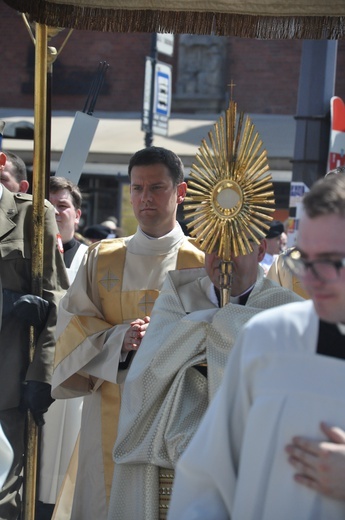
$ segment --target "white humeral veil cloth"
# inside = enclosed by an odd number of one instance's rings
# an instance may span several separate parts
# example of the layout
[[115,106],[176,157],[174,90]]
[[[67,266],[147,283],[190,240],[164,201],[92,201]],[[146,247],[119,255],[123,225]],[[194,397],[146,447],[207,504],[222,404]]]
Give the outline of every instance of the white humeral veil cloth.
[[[173,468],[194,434],[209,403],[220,383],[229,353],[242,326],[253,316],[264,309],[300,299],[297,295],[264,278],[262,268],[258,266],[258,278],[245,306],[230,303],[222,308],[211,303],[207,295],[211,283],[204,269],[169,272],[153,311],[150,324],[141,348],[138,352],[129,372],[124,388],[117,440],[114,451],[115,466],[108,520],[134,519],[139,520],[157,520],[159,513],[158,491],[159,483],[159,467]],[[193,367],[206,362],[209,370],[207,379]]]
[[248,520],[343,520],[345,516],[345,502],[328,498],[293,481],[294,468],[288,463],[284,449],[294,435],[303,435],[321,441],[320,420],[345,428],[345,417],[342,412],[345,408],[345,361],[316,354],[319,322],[311,300],[270,310],[252,319],[245,327],[232,351],[220,389],[205,416],[193,440],[178,463],[169,516],[169,520],[215,519]]
[[[44,416],[45,422],[43,429],[41,443],[41,453],[39,477],[39,500],[45,503],[51,504],[55,504],[73,452],[78,436],[80,429],[83,397],[78,397],[73,399],[55,400],[49,408],[47,412]],[[77,272],[88,246],[84,244],[80,244],[67,271],[70,285],[74,280]]]
[[[118,411],[121,399],[119,384],[127,371],[118,371],[123,340],[129,324],[133,319],[149,315],[167,272],[185,261],[185,267],[203,265],[203,254],[191,245],[178,224],[173,231],[163,237],[151,240],[138,229],[133,237],[102,241],[90,247],[73,283],[60,305],[57,326],[57,341],[54,372],[52,381],[53,397],[62,399],[84,395],[80,439],[78,468],[71,516],[71,520],[106,520],[113,470],[113,464],[111,452],[116,436]],[[59,512],[56,507],[54,519],[60,520]]]

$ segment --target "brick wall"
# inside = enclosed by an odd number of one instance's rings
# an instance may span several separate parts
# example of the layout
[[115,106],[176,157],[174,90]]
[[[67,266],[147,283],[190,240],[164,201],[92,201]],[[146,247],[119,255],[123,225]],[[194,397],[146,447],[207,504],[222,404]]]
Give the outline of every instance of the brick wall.
[[278,40],[264,41],[248,39],[231,38],[229,42],[228,61],[228,80],[233,79],[236,84],[234,92],[237,101],[242,110],[246,112],[272,114],[293,114],[296,108],[299,74],[299,70],[302,42],[295,40]]
[[[82,110],[94,74],[100,61],[106,61],[111,65],[105,77],[105,82],[96,106],[97,111],[121,111],[140,112],[142,108],[145,60],[145,56],[150,54],[151,35],[141,33],[130,33],[126,34],[74,31],[53,67],[53,87],[52,110]],[[264,41],[235,38],[228,38],[224,92],[224,100],[229,94],[228,85],[232,79],[236,85],[234,95],[241,110],[253,113],[282,114],[294,114],[296,108],[299,72],[302,42],[295,40],[278,40]],[[0,108],[33,108],[34,48],[21,16],[0,1],[0,32],[2,36],[1,58],[2,76],[0,87]],[[345,66],[345,41],[339,41],[338,46],[338,70],[335,94],[345,99],[345,76],[342,72]],[[178,50],[175,42],[176,53],[173,59],[162,56],[162,61],[173,64],[174,72],[177,71]],[[58,49],[68,31],[64,31],[50,42]]]

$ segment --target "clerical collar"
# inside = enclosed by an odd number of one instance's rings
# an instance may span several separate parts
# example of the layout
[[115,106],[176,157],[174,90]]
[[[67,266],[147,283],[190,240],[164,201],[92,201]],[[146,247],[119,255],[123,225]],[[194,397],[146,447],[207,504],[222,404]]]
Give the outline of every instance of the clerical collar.
[[147,235],[138,225],[138,229],[147,239],[152,240],[156,240],[160,238],[167,237],[168,237],[174,234],[178,223],[176,223],[175,227],[169,232],[161,237],[154,237]]
[[177,248],[179,248],[182,242],[186,238],[179,224],[177,222],[176,225],[170,232],[163,236],[155,238],[149,237],[145,234],[138,225],[137,231],[128,242],[127,247],[128,252],[131,253],[135,250],[136,252],[140,247],[140,254],[145,256],[174,254]]
[[[239,295],[235,296],[230,296],[230,303],[234,304],[245,305],[250,294],[254,287],[255,283],[250,287],[248,288]],[[210,289],[209,297],[213,304],[220,306],[220,290],[217,288],[212,284],[210,288]]]
[[69,241],[63,244],[63,247],[65,252],[69,250],[74,247],[77,242],[77,241],[73,236],[72,239]]
[[1,202],[3,191],[3,187],[1,183],[0,184],[0,200]]

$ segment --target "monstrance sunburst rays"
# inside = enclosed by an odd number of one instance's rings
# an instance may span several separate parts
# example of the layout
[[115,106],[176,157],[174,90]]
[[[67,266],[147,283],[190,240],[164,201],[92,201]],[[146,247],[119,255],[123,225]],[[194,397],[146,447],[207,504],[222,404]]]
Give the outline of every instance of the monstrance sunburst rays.
[[251,241],[259,243],[260,238],[264,237],[268,228],[267,221],[272,220],[271,214],[274,210],[274,197],[271,175],[266,173],[269,168],[266,151],[262,149],[262,142],[249,117],[244,118],[244,114],[240,113],[237,122],[237,104],[231,100],[224,117],[220,117],[208,134],[210,144],[203,140],[196,157],[197,164],[193,164],[190,174],[191,179],[188,184],[185,211],[185,216],[192,219],[188,226],[191,236],[195,238],[201,249],[210,254],[216,249],[221,260],[220,273],[221,305],[225,305],[230,300],[232,273],[232,256],[244,255],[253,251]]
[[203,140],[196,157],[197,164],[193,164],[190,174],[191,179],[188,183],[188,189],[185,208],[185,216],[193,219],[188,225],[191,237],[195,237],[201,249],[210,253],[217,248],[219,256],[226,262],[231,261],[231,255],[237,256],[249,253],[253,250],[250,239],[258,243],[260,238],[264,237],[268,228],[267,221],[272,220],[271,214],[274,210],[274,196],[271,175],[266,173],[269,168],[266,150],[262,150],[262,143],[248,115],[244,120],[244,114],[240,113],[237,121],[237,107],[235,102],[231,101],[226,113],[214,125],[213,129],[208,133],[210,144]]

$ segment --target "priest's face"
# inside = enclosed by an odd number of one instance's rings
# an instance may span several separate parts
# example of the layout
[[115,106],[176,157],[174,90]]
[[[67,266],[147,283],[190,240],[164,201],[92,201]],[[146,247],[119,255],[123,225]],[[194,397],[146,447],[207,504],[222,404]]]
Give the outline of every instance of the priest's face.
[[[301,282],[313,300],[316,311],[320,318],[326,321],[335,323],[340,322],[345,323],[345,268],[334,269],[329,261],[338,261],[345,258],[345,218],[335,214],[330,214],[309,218],[306,214],[302,217],[299,228],[296,247],[300,250],[303,259],[309,266],[301,278]],[[308,262],[317,261],[315,268],[321,275],[317,276]],[[331,276],[329,276],[329,266],[331,266]],[[324,271],[327,276],[323,276]]]
[[160,237],[170,232],[176,226],[176,217],[177,205],[182,203],[185,197],[186,191],[186,183],[182,182],[176,186],[173,181],[168,169],[164,164],[155,164],[144,166],[134,166],[131,171],[130,195],[133,208],[134,214],[143,232],[152,237]]
[[[263,259],[266,251],[266,240],[262,239],[259,245],[252,243],[253,251],[252,253],[245,255],[240,255],[232,259],[233,267],[233,272],[231,294],[233,296],[238,296],[251,287],[256,282],[257,276],[258,263]],[[205,267],[208,275],[214,285],[219,288],[219,279],[221,259],[218,257],[216,252],[205,255]]]

